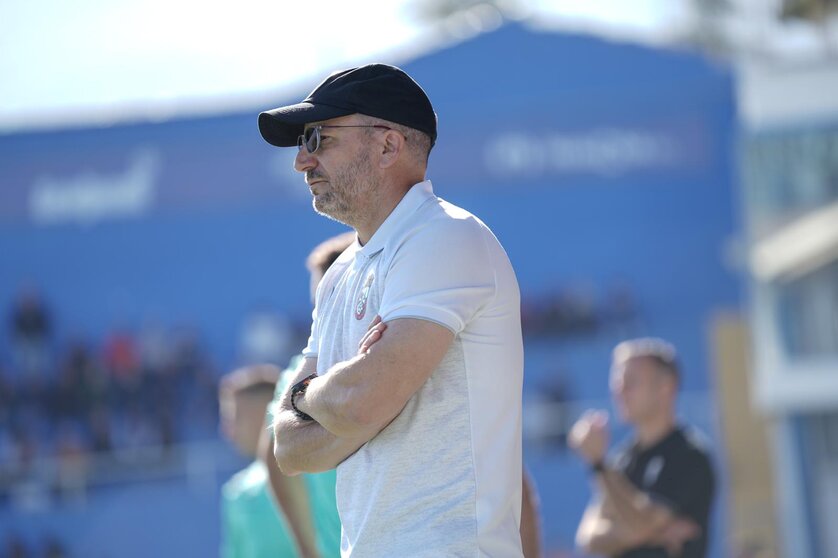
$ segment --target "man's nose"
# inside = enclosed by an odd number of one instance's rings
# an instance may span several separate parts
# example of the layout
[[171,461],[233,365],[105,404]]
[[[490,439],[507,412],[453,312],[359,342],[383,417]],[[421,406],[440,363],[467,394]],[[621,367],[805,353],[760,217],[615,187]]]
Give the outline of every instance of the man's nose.
[[298,172],[304,173],[316,167],[317,165],[317,160],[315,155],[309,152],[307,148],[304,146],[298,150],[294,163],[294,169]]

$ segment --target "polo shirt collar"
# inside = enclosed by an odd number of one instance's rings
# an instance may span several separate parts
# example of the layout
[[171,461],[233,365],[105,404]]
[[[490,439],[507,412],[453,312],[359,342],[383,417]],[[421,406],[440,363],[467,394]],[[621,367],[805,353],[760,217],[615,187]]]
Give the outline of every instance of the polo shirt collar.
[[359,254],[371,257],[383,249],[385,244],[409,216],[415,212],[425,201],[434,197],[432,185],[429,179],[412,186],[366,244],[360,249]]

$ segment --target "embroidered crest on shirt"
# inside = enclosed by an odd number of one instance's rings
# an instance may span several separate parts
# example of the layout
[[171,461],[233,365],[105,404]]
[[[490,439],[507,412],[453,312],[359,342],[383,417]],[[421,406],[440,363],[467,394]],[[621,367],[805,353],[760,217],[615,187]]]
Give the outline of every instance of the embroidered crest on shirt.
[[368,276],[357,302],[355,306],[355,310],[354,315],[357,321],[363,319],[366,313],[368,297],[374,278],[374,273],[371,272]]
[[650,460],[645,469],[643,479],[644,487],[649,487],[655,483],[663,468],[664,464],[664,458],[660,456],[655,456]]

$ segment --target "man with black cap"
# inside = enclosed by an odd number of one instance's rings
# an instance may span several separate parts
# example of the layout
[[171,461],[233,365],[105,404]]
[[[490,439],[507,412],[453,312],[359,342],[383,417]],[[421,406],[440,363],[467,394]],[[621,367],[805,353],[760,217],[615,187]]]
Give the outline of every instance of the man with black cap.
[[317,290],[312,329],[301,367],[283,397],[274,423],[276,459],[285,474],[337,469],[337,502],[342,525],[342,555],[355,557],[521,556],[521,399],[523,356],[518,283],[506,254],[489,228],[473,215],[436,197],[425,175],[429,152],[437,137],[436,115],[423,89],[401,69],[378,63],[331,74],[301,103],[264,112],[259,117],[259,130],[268,143],[281,147],[299,147],[294,169],[304,174],[317,212],[353,227],[357,239],[330,268]]

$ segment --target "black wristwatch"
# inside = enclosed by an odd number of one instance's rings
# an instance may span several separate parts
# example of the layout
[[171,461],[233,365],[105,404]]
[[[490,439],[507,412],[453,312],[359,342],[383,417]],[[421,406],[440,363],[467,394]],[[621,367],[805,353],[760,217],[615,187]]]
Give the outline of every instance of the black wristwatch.
[[298,409],[295,400],[296,396],[305,393],[310,382],[318,376],[315,372],[295,384],[291,388],[290,401],[293,409],[297,417],[305,421],[310,421],[315,420],[311,416]]

